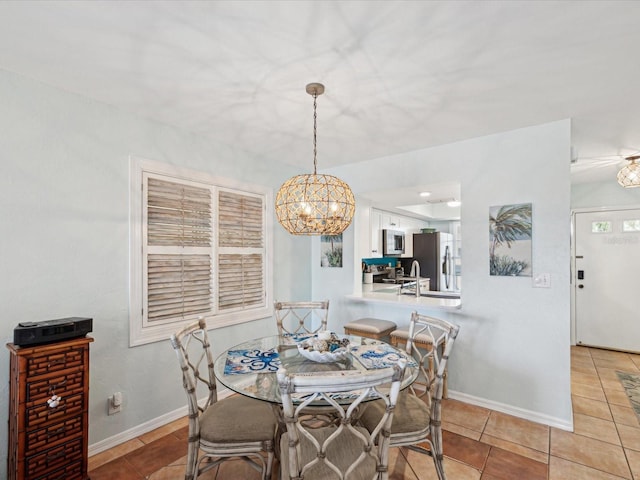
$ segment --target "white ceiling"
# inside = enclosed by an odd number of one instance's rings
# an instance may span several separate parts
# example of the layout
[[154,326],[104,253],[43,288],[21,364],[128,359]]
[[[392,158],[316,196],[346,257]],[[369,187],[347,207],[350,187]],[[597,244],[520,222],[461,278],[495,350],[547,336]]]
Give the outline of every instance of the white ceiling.
[[573,182],[591,181],[601,174],[615,174],[616,165],[640,149],[640,28],[640,1],[485,1],[481,2],[369,1],[5,1],[0,2],[0,68],[211,138],[215,141],[243,146],[247,154],[263,161],[282,161],[310,171],[312,164],[312,98],[304,92],[307,82],[324,82],[327,92],[318,99],[318,169],[451,142],[572,117],[574,169]]

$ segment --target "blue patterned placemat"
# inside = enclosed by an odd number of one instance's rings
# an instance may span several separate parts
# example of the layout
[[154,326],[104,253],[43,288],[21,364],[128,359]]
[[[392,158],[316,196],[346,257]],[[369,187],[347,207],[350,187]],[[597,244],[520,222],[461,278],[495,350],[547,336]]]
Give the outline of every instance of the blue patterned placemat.
[[295,345],[303,341],[316,336],[317,335],[306,333],[285,333],[281,336],[284,338],[284,343],[288,345]]
[[369,345],[364,345],[354,346],[350,348],[351,354],[367,369],[375,369],[391,367],[396,364],[401,357],[406,358],[408,367],[413,367],[417,366],[417,362],[413,358],[406,354],[395,349],[389,345],[385,344],[373,344]]
[[224,375],[231,375],[262,372],[276,372],[281,364],[278,352],[273,349],[263,351],[258,349],[244,349],[240,350],[228,350],[224,371]]

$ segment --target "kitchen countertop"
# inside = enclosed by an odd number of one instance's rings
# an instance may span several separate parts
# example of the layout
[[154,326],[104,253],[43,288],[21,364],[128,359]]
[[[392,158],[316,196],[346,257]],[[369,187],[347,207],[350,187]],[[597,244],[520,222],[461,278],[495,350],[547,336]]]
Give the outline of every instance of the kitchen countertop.
[[421,307],[429,309],[442,310],[458,310],[462,307],[460,298],[439,298],[401,294],[397,294],[400,285],[387,284],[381,283],[374,283],[372,284],[362,284],[362,292],[345,296],[350,300],[367,302],[413,308]]

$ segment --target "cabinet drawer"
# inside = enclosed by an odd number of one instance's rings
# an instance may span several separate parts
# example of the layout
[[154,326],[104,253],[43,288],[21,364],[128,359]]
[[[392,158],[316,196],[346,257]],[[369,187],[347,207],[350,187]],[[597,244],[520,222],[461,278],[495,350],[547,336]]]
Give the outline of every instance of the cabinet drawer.
[[36,401],[40,399],[48,399],[54,394],[64,397],[76,391],[81,391],[83,388],[84,373],[82,369],[65,373],[65,374],[35,381],[27,381],[27,402]]
[[74,367],[81,367],[83,362],[85,347],[81,347],[75,346],[53,352],[32,355],[27,360],[27,377],[59,371]]
[[39,477],[33,480],[84,480],[82,465],[82,461],[77,461],[59,469]]
[[51,408],[44,399],[35,405],[27,409],[26,418],[26,431],[30,431],[34,429],[46,426],[52,423],[71,418],[72,417],[81,415],[83,411],[84,397],[83,393],[79,393],[62,399],[59,405],[55,408]]
[[50,446],[61,443],[75,436],[83,435],[83,414],[70,419],[55,423],[47,427],[26,433],[26,438],[25,455],[29,456],[44,450]]
[[25,471],[28,478],[49,478],[49,472],[53,472],[64,469],[70,464],[76,462],[82,462],[82,438],[78,438],[57,447],[54,447],[42,453],[26,458],[25,463]]

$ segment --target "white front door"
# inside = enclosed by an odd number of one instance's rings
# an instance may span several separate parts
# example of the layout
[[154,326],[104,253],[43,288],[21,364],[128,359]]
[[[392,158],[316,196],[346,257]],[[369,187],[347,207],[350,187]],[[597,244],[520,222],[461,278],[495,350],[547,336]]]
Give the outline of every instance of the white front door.
[[640,209],[614,210],[579,212],[574,214],[575,266],[573,274],[573,286],[575,290],[576,343],[580,344],[626,351],[640,352]]

